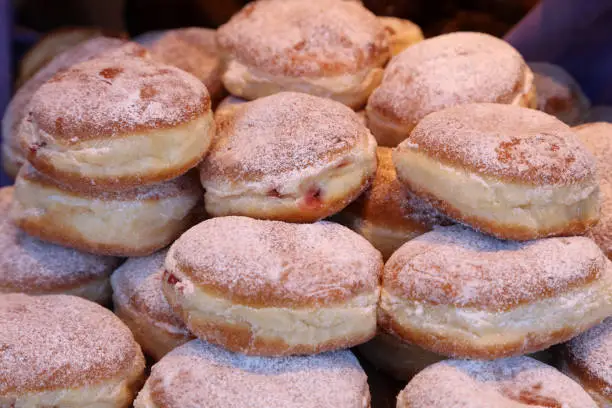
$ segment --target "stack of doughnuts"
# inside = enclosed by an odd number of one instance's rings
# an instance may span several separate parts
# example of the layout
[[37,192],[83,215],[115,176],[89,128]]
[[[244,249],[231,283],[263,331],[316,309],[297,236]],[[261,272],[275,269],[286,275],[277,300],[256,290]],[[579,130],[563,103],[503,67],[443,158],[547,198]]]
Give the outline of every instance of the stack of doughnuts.
[[28,105],[28,114],[21,123],[19,137],[30,164],[23,167],[16,180],[12,216],[15,223],[31,235],[47,241],[99,254],[119,256],[147,255],[168,245],[195,221],[197,207],[201,206],[201,188],[195,176],[187,172],[199,163],[209,147],[214,130],[210,98],[205,87],[198,79],[179,69],[141,58],[109,57],[95,59],[75,65],[58,73],[36,91]]
[[[566,81],[568,109],[549,109],[555,102],[536,105],[537,81],[543,82],[539,96],[555,99],[560,94],[534,75],[519,53],[503,41],[480,33],[454,33],[426,40],[409,22],[377,17],[353,0],[258,0],[246,6],[217,31],[190,27],[166,32],[144,47],[114,39],[93,40],[68,63],[58,57],[31,79],[32,83],[8,110],[10,152],[22,155],[15,186],[0,190],[0,407],[81,406],[127,407],[380,408],[374,401],[397,400],[397,408],[528,407],[594,408],[609,402],[606,339],[612,311],[612,268],[609,225],[611,125],[599,123],[569,128],[584,118]],[[153,365],[145,379],[145,354]],[[226,88],[231,94],[212,111]],[[388,374],[372,374],[371,366]]]

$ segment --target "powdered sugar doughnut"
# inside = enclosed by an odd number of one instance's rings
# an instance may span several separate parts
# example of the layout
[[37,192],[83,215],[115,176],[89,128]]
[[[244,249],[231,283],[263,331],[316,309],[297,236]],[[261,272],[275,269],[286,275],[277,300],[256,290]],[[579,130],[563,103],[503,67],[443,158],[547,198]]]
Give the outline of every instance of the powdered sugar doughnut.
[[407,140],[398,146],[393,155],[399,180],[416,194],[450,217],[501,239],[527,240],[547,236],[584,234],[599,218],[599,192],[595,160],[571,129],[554,117],[535,110],[500,104],[467,104],[430,114],[419,123]]
[[137,256],[148,255],[168,245],[183,232],[199,220],[202,191],[195,174],[190,173],[173,180],[120,192],[82,192],[57,182],[39,173],[29,165],[25,165],[19,173],[15,186],[15,194],[11,217],[17,225],[31,235],[47,241],[94,253],[118,256]]
[[337,220],[366,238],[377,249],[382,253],[385,260],[403,244],[413,238],[431,230],[434,225],[448,225],[454,223],[424,201],[416,197],[404,188],[398,180],[392,159],[392,152],[390,148],[378,147],[377,152],[378,165],[375,177],[370,188],[355,201],[336,216]]
[[598,172],[600,179],[600,203],[601,209],[599,222],[588,231],[587,235],[593,239],[606,254],[612,260],[612,148],[612,124],[603,122],[586,124],[575,128],[574,129],[581,140],[597,159],[598,168]]
[[446,408],[451,407],[474,408],[488,407],[505,408],[541,407],[578,408],[597,408],[597,405],[578,384],[552,367],[527,357],[516,357],[492,361],[449,360],[432,365],[418,374],[414,378],[398,396],[397,408]]
[[371,94],[366,109],[369,126],[380,145],[394,147],[405,139],[420,120],[428,114],[455,105],[478,102],[490,102],[532,107],[536,106],[535,89],[533,85],[533,75],[521,56],[514,48],[502,40],[486,34],[465,32],[447,34],[425,40],[408,48],[390,62],[386,69],[381,85]]
[[208,149],[214,129],[210,98],[204,85],[195,77],[177,68],[146,60],[133,58],[101,58],[75,65],[56,75],[38,89],[29,103],[29,114],[22,124],[22,145],[28,153],[27,158],[38,171],[83,191],[94,189],[109,191],[125,190],[138,186],[157,183],[177,177],[196,165]]
[[19,127],[27,112],[27,106],[35,91],[55,74],[73,65],[90,59],[97,56],[129,56],[147,58],[149,53],[145,49],[137,44],[114,38],[99,37],[84,42],[65,51],[54,58],[19,88],[4,112],[2,120],[2,161],[5,172],[10,176],[14,178],[23,164],[26,160],[20,144]]
[[216,42],[216,30],[192,27],[167,31],[150,46],[153,58],[166,64],[175,66],[195,76],[204,83],[213,101],[218,101],[222,95],[224,90],[221,80],[221,69]]
[[525,242],[501,241],[459,225],[438,228],[408,242],[392,255],[385,266],[379,313],[379,326],[408,342],[433,352],[453,357],[491,359],[535,352],[569,339],[597,324],[612,313],[612,264],[591,239],[584,237],[552,238]]
[[43,68],[58,55],[88,40],[105,36],[109,37],[126,38],[125,33],[117,32],[111,32],[94,27],[62,27],[45,33],[20,59],[17,72],[16,86],[19,87]]
[[31,294],[49,294],[64,293],[83,297],[95,302],[106,304],[110,301],[111,291],[109,280],[109,276],[119,263],[119,259],[111,257],[97,256],[43,242],[29,236],[14,225],[9,218],[9,212],[13,199],[13,187],[0,188],[0,293],[21,292]]
[[129,327],[145,353],[151,356],[157,361],[170,351],[194,338],[189,332],[183,323],[173,313],[162,292],[162,278],[164,271],[164,262],[168,250],[162,250],[148,257],[130,258],[113,273],[111,280],[113,295],[114,312]]
[[590,102],[581,89],[579,85],[572,76],[559,66],[552,64],[541,62],[533,62],[528,64],[534,74],[534,83],[536,88],[537,98],[537,108],[556,117],[569,125],[576,125],[582,123],[587,116],[590,108]]
[[[400,381],[408,381],[420,372],[429,366],[436,363],[448,359],[445,356],[428,351],[418,346],[408,343],[397,337],[380,330],[373,339],[359,346],[358,347],[359,355],[369,361],[379,370]],[[531,354],[530,356],[544,363],[553,364],[557,363],[557,355],[551,348]]]
[[392,57],[393,56],[397,55],[410,46],[424,40],[423,32],[418,25],[408,20],[391,17],[378,17],[379,20],[383,25],[388,36],[389,45]]
[[218,29],[218,42],[224,63],[223,82],[231,94],[250,100],[284,91],[305,92],[314,95],[333,99],[353,108],[363,106],[372,90],[380,83],[383,66],[389,58],[389,48],[384,28],[376,16],[358,2],[344,1],[314,0],[307,2],[300,0],[265,0],[249,4]]
[[198,340],[194,340],[174,350],[153,366],[151,374],[135,403],[135,408],[152,408],[156,407],[175,408],[202,406],[210,408],[246,407],[255,408],[301,408],[324,407],[349,408],[370,408],[370,396],[366,376],[355,357],[348,350],[307,356],[276,358],[252,357],[232,353],[221,348]]
[[255,218],[280,220],[294,222],[312,222],[338,212],[356,198],[367,188],[376,168],[375,140],[353,111],[337,102],[305,94],[284,92],[237,106],[217,116],[217,136],[200,169],[202,183],[206,191],[205,197],[206,209],[212,216],[243,215]]
[[610,364],[612,360],[612,318],[608,318],[604,322],[566,343],[562,351],[563,359],[562,370],[569,376],[577,381],[588,392],[601,408],[607,408],[612,407],[612,368]]
[[247,354],[276,356],[298,354],[308,354],[348,347],[365,342],[374,335],[376,328],[376,306],[379,292],[378,283],[382,265],[381,255],[365,239],[346,228],[334,223],[297,224],[257,220],[244,217],[221,217],[205,221],[186,232],[171,247],[166,260],[163,290],[170,305],[197,337],[231,350]]
[[108,310],[96,304],[74,296],[56,295],[31,297],[23,294],[0,294],[0,407],[67,407],[86,406],[126,408],[130,406],[138,388],[144,379],[145,362],[141,350],[127,327]]

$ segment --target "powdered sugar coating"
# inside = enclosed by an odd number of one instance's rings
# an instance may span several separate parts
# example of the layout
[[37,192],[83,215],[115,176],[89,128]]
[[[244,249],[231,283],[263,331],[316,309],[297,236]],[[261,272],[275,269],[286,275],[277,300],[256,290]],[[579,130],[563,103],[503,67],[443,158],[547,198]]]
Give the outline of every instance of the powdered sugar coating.
[[100,384],[104,380],[126,376],[136,364],[144,368],[144,359],[128,328],[108,310],[94,303],[77,297],[61,295],[39,296],[33,297],[21,294],[0,294],[0,395],[9,396],[14,393],[25,393],[31,391],[54,390],[66,388]]
[[210,98],[204,85],[195,77],[177,68],[152,61],[135,58],[118,58],[111,57],[91,60],[76,65],[55,75],[34,94],[29,107],[30,115],[28,119],[41,131],[66,144],[76,144],[84,140],[112,137],[132,132],[162,128],[171,128],[191,121],[210,111]]
[[502,40],[486,34],[466,32],[459,32],[439,36],[414,44],[392,59],[385,71],[382,83],[372,94],[368,102],[368,108],[389,119],[407,125],[414,125],[427,114],[455,105],[478,102],[490,102],[510,104],[525,91],[525,84],[528,68],[521,56],[512,46]]
[[567,343],[565,347],[572,372],[582,380],[599,385],[599,390],[608,398],[612,398],[612,318],[608,318],[601,324],[576,337]]
[[565,408],[596,408],[597,406],[587,393],[575,382],[552,367],[528,357],[515,357],[490,361],[449,360],[434,364],[417,374],[398,397],[398,408],[446,408],[450,407],[473,408],[491,407],[502,408],[538,407]]
[[446,227],[439,227],[406,243],[392,255],[386,264],[383,279],[385,289],[401,297],[432,304],[452,305],[458,307],[477,307],[484,310],[501,311],[529,302],[559,295],[574,287],[599,278],[609,272],[606,257],[591,239],[583,237],[550,238],[523,242],[499,240],[459,225]]
[[22,292],[34,294],[49,292],[56,292],[108,277],[119,263],[119,258],[89,254],[44,242],[29,236],[12,223],[9,217],[9,213],[13,198],[13,187],[0,188],[0,292]]
[[362,154],[369,144],[372,137],[355,112],[338,102],[301,93],[283,92],[234,107],[223,114],[217,116],[217,135],[210,150],[201,167],[201,177],[205,188],[210,184],[222,183],[230,179],[235,183],[254,180],[267,184],[283,193],[283,186],[293,178],[304,179],[346,159],[350,159],[355,153]]
[[3,131],[4,143],[9,143],[14,149],[19,150],[19,139],[17,136],[20,123],[27,113],[27,106],[36,90],[55,74],[76,64],[82,62],[109,51],[114,50],[119,53],[127,51],[126,55],[132,55],[135,50],[134,46],[144,50],[136,44],[130,43],[120,39],[104,37],[99,37],[85,41],[65,51],[54,58],[22,86],[17,91],[6,110],[3,119]]
[[366,375],[353,354],[347,350],[308,356],[274,358],[249,356],[236,354],[198,340],[194,340],[172,351],[154,366],[147,384],[156,405],[171,408],[203,406],[211,408],[310,408],[314,407],[363,408],[369,407],[369,394]]
[[220,67],[220,61],[218,55],[216,41],[216,30],[192,27],[168,31],[150,46],[153,58],[163,63],[175,66],[195,76],[203,82],[212,96],[221,90]]
[[261,0],[249,4],[231,18],[229,22],[218,29],[218,41],[221,51],[244,64],[274,75],[319,77],[353,74],[363,70],[382,66],[388,58],[389,52],[385,29],[375,16],[358,2],[346,1],[313,0],[306,2],[299,0]]
[[202,289],[216,292],[244,304],[289,307],[295,306],[330,305],[364,294],[374,293],[378,287],[382,264],[381,254],[365,239],[347,228],[331,222],[319,222],[312,224],[295,224],[276,221],[266,221],[233,216],[214,218],[203,222],[184,233],[171,247],[166,262],[166,269],[171,273],[177,270],[186,275],[192,283]]
[[571,129],[553,116],[535,110],[502,104],[465,104],[427,115],[413,130],[409,138],[400,144],[396,150],[399,155],[404,149],[416,150],[443,162],[498,179],[514,181],[531,185],[569,185],[596,179],[596,161]]
[[164,263],[167,253],[167,249],[156,252],[151,256],[130,258],[113,273],[111,280],[114,300],[119,302],[123,307],[133,307],[153,321],[161,323],[167,329],[169,324],[173,332],[189,333],[183,322],[176,317],[162,293],[162,277],[165,270]]
[[604,122],[591,123],[580,126],[574,128],[580,139],[597,159],[598,170],[598,174],[600,178],[600,221],[589,231],[587,235],[594,239],[611,260],[612,258],[612,152],[612,124]]

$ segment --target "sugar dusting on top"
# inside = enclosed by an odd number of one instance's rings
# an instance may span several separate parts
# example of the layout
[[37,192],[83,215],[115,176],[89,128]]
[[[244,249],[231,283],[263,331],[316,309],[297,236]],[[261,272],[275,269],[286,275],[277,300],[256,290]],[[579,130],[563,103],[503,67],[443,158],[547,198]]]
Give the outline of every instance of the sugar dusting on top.
[[242,62],[271,74],[293,76],[330,76],[356,73],[364,69],[382,66],[388,58],[389,52],[386,34],[382,25],[374,15],[358,2],[348,1],[313,0],[308,1],[296,0],[261,0],[247,5],[218,30],[218,39],[221,50]]
[[315,355],[277,358],[246,356],[229,352],[221,348],[195,340],[172,351],[153,367],[151,376],[148,381],[155,405],[171,408],[204,406],[210,408],[308,408],[317,407],[364,408],[369,406],[369,393],[366,375],[351,351],[340,351]]
[[193,75],[202,81],[206,86],[211,95],[219,91],[221,86],[220,71],[220,63],[217,50],[216,39],[216,31],[211,29],[199,28],[184,28],[169,31],[151,45],[151,51],[153,58],[163,63],[175,66]]
[[437,159],[496,178],[516,180],[522,183],[536,185],[564,185],[584,182],[594,178],[596,174],[596,161],[576,135],[568,126],[552,116],[536,110],[501,104],[468,104],[454,107],[428,115],[415,128],[407,139],[398,146],[398,155],[403,150],[418,150]]
[[345,227],[329,222],[320,222],[313,224],[294,224],[275,221],[256,220],[244,217],[221,217],[205,221],[186,232],[172,245],[168,257],[172,262],[166,261],[166,268],[172,273],[174,263],[194,284],[209,286],[240,299],[271,304],[291,305],[328,304],[352,298],[357,295],[374,293],[377,287],[382,266],[382,256],[364,238]]
[[131,307],[141,312],[154,322],[172,326],[173,331],[187,334],[188,332],[184,324],[174,315],[170,306],[163,295],[161,290],[162,278],[165,269],[163,264],[168,250],[163,250],[149,256],[130,258],[113,273],[111,280],[114,300],[119,302],[124,307]]
[[109,276],[119,263],[119,258],[95,255],[43,242],[27,235],[11,222],[9,218],[9,212],[13,199],[13,187],[0,188],[0,292],[14,292],[37,293],[54,292],[72,288],[77,285],[85,284]]
[[400,296],[419,301],[462,307],[476,306],[488,310],[504,310],[522,303],[558,295],[579,284],[612,273],[606,264],[607,259],[594,242],[586,237],[551,238],[523,242],[499,240],[459,225],[447,227],[439,227],[404,244],[386,263],[384,275],[385,288]]
[[612,397],[612,318],[608,318],[604,322],[573,339],[565,345],[571,363],[581,370],[585,372],[584,377],[603,383],[603,392],[608,398]]
[[588,233],[602,249],[606,253],[608,257],[612,259],[612,124],[603,122],[591,123],[580,126],[574,128],[580,139],[597,159],[598,169],[598,174],[600,178],[600,220]]
[[8,143],[19,152],[19,139],[17,136],[19,126],[27,111],[27,106],[36,90],[54,75],[59,72],[73,65],[90,59],[106,51],[118,48],[127,43],[126,41],[114,38],[98,37],[81,43],[65,51],[54,58],[22,86],[17,91],[6,110],[3,119],[3,135],[4,143]]
[[473,408],[491,407],[500,408],[542,407],[561,408],[597,408],[597,404],[591,398],[578,384],[552,367],[528,357],[516,357],[491,361],[449,360],[434,364],[417,374],[398,397],[398,408],[446,408],[450,407]]
[[307,177],[305,171],[317,172],[328,167],[330,162],[349,157],[355,148],[367,145],[370,135],[367,129],[360,121],[356,113],[346,106],[331,100],[300,93],[284,92],[239,105],[217,117],[217,134],[210,151],[202,165],[202,178],[205,188],[208,183],[222,182],[230,178],[236,181],[255,180],[275,184],[280,188],[294,176]]
[[502,40],[486,34],[465,32],[442,35],[414,44],[392,59],[386,69],[382,83],[373,93],[368,102],[369,107],[385,116],[406,124],[414,125],[427,114],[448,107],[464,103],[483,102],[510,103],[523,92],[527,66],[519,53],[511,46]]
[[41,390],[45,388],[60,389],[97,384],[101,381],[125,374],[136,364],[140,364],[144,370],[144,359],[128,328],[110,311],[92,302],[73,296],[57,295],[32,297],[22,294],[0,294],[0,395]]
[[175,67],[139,58],[122,58],[108,57],[83,62],[57,74],[38,89],[32,98],[29,108],[31,121],[42,130],[65,143],[74,144],[84,140],[107,137],[129,132],[177,126],[195,119],[210,110],[210,98],[204,85],[195,77]]

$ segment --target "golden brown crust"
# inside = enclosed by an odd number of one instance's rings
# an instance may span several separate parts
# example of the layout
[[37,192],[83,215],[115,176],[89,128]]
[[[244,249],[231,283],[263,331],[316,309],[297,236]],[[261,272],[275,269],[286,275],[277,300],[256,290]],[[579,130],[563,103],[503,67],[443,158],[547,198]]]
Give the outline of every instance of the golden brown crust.
[[218,29],[218,40],[221,51],[227,56],[231,56],[248,65],[270,74],[292,77],[327,77],[358,73],[363,70],[382,66],[389,57],[389,51],[386,34],[383,27],[374,15],[357,2],[330,2],[326,0],[316,0],[305,2],[298,0],[267,0],[248,4],[227,23]]
[[298,308],[339,305],[360,295],[374,293],[379,283],[379,277],[383,266],[381,254],[362,237],[346,228],[334,223],[294,224],[276,221],[255,220],[245,217],[218,217],[202,222],[185,233],[173,244],[166,259],[166,274],[163,280],[170,285],[180,283],[181,276],[186,276],[189,282],[205,293],[223,299],[230,299],[234,303],[254,307],[281,307]]
[[150,171],[146,174],[118,176],[111,178],[85,176],[81,173],[77,171],[71,172],[56,169],[48,158],[30,152],[28,155],[28,160],[38,171],[55,180],[59,180],[63,182],[63,186],[70,191],[82,194],[101,192],[113,194],[112,192],[122,191],[117,194],[132,191],[143,185],[153,185],[176,179],[180,177],[199,164],[202,158],[195,158],[178,167],[168,167],[158,171]]
[[88,140],[118,138],[126,134],[158,129],[170,129],[192,121],[211,112],[210,97],[204,86],[194,77],[177,68],[139,58],[102,58],[88,61],[73,66],[55,75],[37,90],[30,102],[28,120],[35,124],[39,132],[45,133],[67,145],[75,145]]
[[[324,195],[318,197],[317,205],[309,206],[305,205],[296,207],[295,205],[285,206],[271,206],[263,208],[261,207],[246,215],[243,211],[218,211],[213,214],[215,216],[235,216],[244,215],[259,219],[273,220],[297,223],[305,223],[314,222],[323,219],[339,212],[345,208],[352,202],[358,198],[367,187],[371,185],[371,178],[364,177],[361,182],[360,186],[352,190],[350,194],[338,199],[330,199]],[[299,201],[305,201],[306,196],[299,197]]]
[[216,42],[216,30],[193,27],[173,30],[167,32],[155,42],[151,46],[152,57],[166,64],[172,65],[192,74],[204,83],[213,100],[219,100],[223,93],[223,86],[221,80],[221,69]]
[[542,350],[553,344],[558,344],[568,340],[578,334],[575,327],[567,327],[551,332],[528,335],[512,341],[504,341],[503,338],[497,343],[485,345],[469,343],[452,336],[444,336],[430,332],[425,332],[401,325],[383,310],[379,308],[378,313],[378,326],[392,335],[398,336],[405,341],[425,348],[430,351],[446,356],[459,358],[484,359],[489,360],[527,354]]
[[611,398],[609,390],[610,390],[610,384],[590,372],[587,367],[578,363],[565,351],[563,352],[564,364],[565,364],[564,369],[566,369],[570,375],[579,380],[580,385],[586,390],[597,393],[603,398]]
[[21,294],[6,294],[0,304],[0,324],[2,328],[4,352],[0,354],[0,395],[22,394],[30,392],[52,391],[90,385],[98,385],[105,380],[122,380],[138,371],[144,372],[144,358],[129,329],[111,312],[96,304],[77,297],[60,295],[44,296],[29,296]]
[[596,163],[592,156],[569,127],[550,115],[530,109],[500,104],[465,104],[430,114],[420,122],[411,133],[409,139],[401,143],[396,150],[396,154],[401,154],[403,150],[417,150],[451,167],[466,169],[473,172],[506,181],[516,182],[526,185],[569,185],[595,178],[596,170]]
[[119,191],[99,191],[92,189],[84,189],[74,188],[74,185],[63,184],[41,173],[28,163],[22,167],[18,177],[43,188],[52,188],[60,191],[65,194],[84,199],[94,199],[98,201],[131,201],[136,200],[157,201],[168,198],[201,194],[202,189],[199,183],[198,175],[195,170],[190,171],[183,175],[161,183],[145,186],[140,186],[132,189]]
[[103,257],[82,253],[75,250],[45,243],[27,235],[11,222],[9,218],[9,213],[13,200],[13,187],[0,188],[0,252],[2,256],[0,260],[0,292],[19,292],[33,294],[56,293],[74,290],[99,282],[100,286],[107,286],[109,276],[118,265],[120,260],[116,258]]
[[[584,287],[603,277],[608,271],[607,259],[593,241],[584,237],[554,238],[524,242],[499,241],[462,226],[457,225],[437,229],[414,239],[398,250],[386,263],[383,278],[383,287],[390,293],[411,301],[423,302],[429,305],[445,305],[497,312],[508,311],[518,306],[562,295],[574,289]],[[435,271],[442,276],[432,276],[429,271]]]
[[429,113],[460,104],[479,102],[488,102],[504,104],[516,104],[532,87],[532,74],[519,53],[504,41],[485,34],[464,32],[443,35],[432,38],[411,46],[391,61],[386,69],[382,83],[372,94],[368,102],[368,110],[398,126],[406,126],[408,131]]
[[477,230],[501,239],[524,241],[553,236],[574,236],[586,234],[599,220],[595,218],[575,220],[571,222],[545,229],[540,228],[536,229],[530,228],[523,225],[512,225],[495,223],[488,219],[463,213],[452,205],[447,201],[439,199],[433,195],[411,183],[407,180],[402,180],[408,189],[416,195],[427,202],[447,216],[452,219],[465,224]]
[[[80,232],[71,227],[58,228],[56,225],[49,227],[43,220],[37,219],[21,219],[17,223],[22,230],[31,235],[48,242],[100,255],[128,257],[137,256],[147,256],[166,246],[168,243],[157,243],[152,245],[146,246],[139,244],[133,247],[121,245],[104,244],[78,239]],[[178,237],[181,231],[174,234]]]
[[142,350],[146,355],[150,356],[156,361],[160,360],[165,354],[173,349],[195,338],[191,334],[173,333],[165,330],[160,334],[161,328],[151,325],[147,322],[138,314],[120,304],[114,303],[113,308],[114,313],[129,327]]
[[378,165],[375,177],[369,189],[343,211],[359,219],[359,222],[366,222],[376,226],[401,231],[414,231],[416,235],[427,232],[435,225],[452,223],[448,219],[426,204],[418,199],[411,199],[410,194],[398,180],[392,158],[392,149],[380,146],[377,150]]
[[206,183],[219,180],[258,181],[271,176],[277,177],[315,167],[319,168],[338,158],[342,158],[356,148],[361,147],[367,139],[369,132],[353,111],[337,102],[301,93],[291,92],[284,92],[239,105],[221,115],[217,122],[217,133],[209,154],[205,159],[201,167],[202,180]]
[[173,311],[184,320],[189,320],[191,330],[198,338],[223,347],[234,352],[252,355],[280,357],[294,355],[317,354],[329,351],[345,349],[364,343],[374,337],[376,328],[366,335],[342,338],[315,344],[296,344],[290,345],[278,337],[269,337],[254,331],[248,324],[240,323],[219,323],[219,321],[208,321],[186,312],[181,308],[175,307]]

